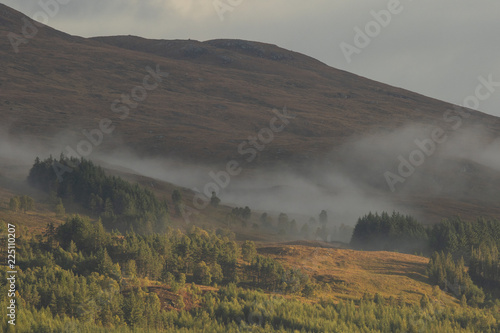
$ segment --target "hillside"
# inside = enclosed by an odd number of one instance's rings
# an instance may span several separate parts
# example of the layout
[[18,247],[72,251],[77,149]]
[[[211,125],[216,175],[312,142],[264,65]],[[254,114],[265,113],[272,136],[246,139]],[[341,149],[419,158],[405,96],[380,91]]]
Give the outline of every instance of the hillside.
[[[101,37],[88,39],[69,35],[46,26],[37,28],[36,36],[19,45],[17,54],[8,39],[9,33],[22,34],[24,15],[0,4],[0,79],[0,110],[2,117],[2,142],[23,147],[29,152],[7,166],[16,169],[32,162],[36,154],[43,155],[65,153],[86,138],[82,131],[97,129],[102,119],[110,119],[114,128],[112,134],[102,136],[102,143],[92,146],[90,157],[106,156],[117,150],[132,151],[134,158],[170,158],[197,166],[208,165],[224,166],[232,159],[241,160],[250,156],[241,154],[240,145],[269,125],[274,116],[272,110],[286,107],[293,116],[282,132],[277,133],[252,162],[245,164],[244,175],[259,175],[261,168],[280,169],[282,164],[322,187],[322,191],[335,194],[342,193],[342,188],[324,188],[329,183],[317,178],[318,173],[339,172],[369,198],[385,198],[394,207],[416,215],[427,223],[434,223],[446,216],[457,214],[472,218],[478,215],[500,216],[500,204],[492,199],[499,196],[500,175],[496,168],[463,154],[433,157],[392,194],[387,184],[383,172],[397,170],[399,153],[406,157],[414,149],[413,136],[421,138],[424,132],[397,132],[408,126],[441,126],[450,137],[462,133],[451,129],[443,119],[444,112],[455,107],[446,103],[332,68],[310,57],[269,44],[239,40],[214,40],[202,42],[191,40],[149,40],[132,36]],[[481,144],[488,146],[500,133],[500,119],[470,109],[465,128],[480,126]],[[121,98],[140,86],[148,73],[146,66],[166,74],[144,100],[132,105],[125,116]],[[2,149],[3,156],[23,149]],[[191,187],[180,180],[170,179],[170,183]],[[386,141],[409,144],[391,147]],[[344,221],[353,224],[351,216]]]
[[[261,159],[273,161],[281,155],[285,158],[322,154],[341,144],[349,135],[393,129],[410,122],[429,124],[440,120],[444,111],[452,105],[331,68],[311,58],[267,44],[235,40],[193,41],[150,41],[135,37],[116,37],[87,39],[71,36],[44,26],[35,37],[19,47],[19,53],[15,53],[7,38],[1,38],[2,80],[2,112],[12,133],[47,141],[69,127],[78,132],[82,129],[94,128],[102,116],[112,118],[117,124],[117,133],[107,139],[102,149],[111,148],[118,143],[117,135],[127,145],[145,154],[166,155],[170,154],[202,161],[235,155],[237,146],[231,142],[239,142],[269,123],[271,108],[282,109],[285,104],[296,117],[286,132],[279,136],[269,149],[263,152]],[[146,76],[145,66],[155,67],[156,63],[169,75],[126,120],[120,122],[110,109],[111,103],[123,93],[128,94]],[[1,5],[1,33],[20,32],[22,28],[21,14]],[[500,130],[500,121],[494,117],[474,111],[471,121],[484,122],[492,132]]]
[[[320,283],[330,287],[320,293],[324,297],[331,297],[338,300],[360,299],[365,293],[370,294],[380,293],[385,298],[392,297],[396,298],[400,297],[407,303],[417,303],[424,294],[432,295],[432,286],[428,284],[425,270],[429,260],[424,257],[391,252],[367,252],[336,248],[326,248],[314,242],[308,242],[303,245],[291,245],[277,244],[269,246],[264,245],[258,249],[259,254],[271,256],[291,268],[300,269]],[[444,299],[440,301],[447,303],[456,303],[455,299],[443,293]]]

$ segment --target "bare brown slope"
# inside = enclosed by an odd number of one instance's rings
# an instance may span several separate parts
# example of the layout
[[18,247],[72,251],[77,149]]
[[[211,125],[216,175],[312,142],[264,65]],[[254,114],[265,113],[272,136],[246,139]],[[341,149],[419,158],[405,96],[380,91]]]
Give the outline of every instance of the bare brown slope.
[[[350,135],[393,128],[409,122],[436,122],[450,105],[407,91],[382,84],[331,68],[315,60],[267,44],[221,40],[202,43],[191,41],[146,41],[135,38],[116,37],[129,47],[141,50],[144,44],[154,44],[142,52],[115,47],[94,41],[66,35],[49,28],[41,28],[39,34],[26,45],[21,45],[19,54],[14,53],[7,37],[0,38],[1,78],[2,91],[0,101],[5,122],[10,124],[10,131],[18,135],[29,135],[47,140],[62,130],[72,127],[78,132],[82,129],[93,129],[102,117],[118,118],[110,109],[112,102],[141,82],[146,73],[145,67],[158,65],[171,74],[125,121],[116,120],[117,129],[112,138],[108,138],[101,149],[107,149],[119,143],[119,137],[125,144],[147,154],[178,155],[203,161],[224,159],[236,153],[238,143],[269,123],[272,108],[282,108],[285,104],[297,117],[261,156],[262,160],[286,159],[329,151]],[[1,34],[21,31],[22,23],[18,16],[11,19],[4,12],[20,15],[2,6]],[[475,111],[472,121],[483,121],[495,132],[500,128],[498,119]],[[223,55],[233,59],[229,65],[214,60]],[[162,47],[170,50],[160,56]],[[208,50],[197,55],[197,48]],[[75,133],[75,139],[82,139],[80,133]],[[111,44],[121,45],[117,40]]]

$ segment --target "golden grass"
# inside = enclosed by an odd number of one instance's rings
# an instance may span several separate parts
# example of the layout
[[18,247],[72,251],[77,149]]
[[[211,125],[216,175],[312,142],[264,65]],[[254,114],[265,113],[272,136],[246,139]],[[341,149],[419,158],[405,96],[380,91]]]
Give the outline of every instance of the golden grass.
[[[368,252],[345,249],[326,248],[297,245],[276,245],[260,248],[259,253],[270,256],[280,261],[286,268],[299,268],[310,276],[321,285],[325,284],[329,287],[322,287],[321,291],[317,292],[318,297],[336,299],[360,299],[365,292],[372,295],[378,293],[385,298],[393,297],[397,299],[401,296],[406,303],[417,303],[424,294],[437,301],[439,297],[433,296],[432,287],[428,282],[425,270],[428,262],[427,258],[418,256],[391,252]],[[439,301],[456,304],[456,299],[440,291]]]

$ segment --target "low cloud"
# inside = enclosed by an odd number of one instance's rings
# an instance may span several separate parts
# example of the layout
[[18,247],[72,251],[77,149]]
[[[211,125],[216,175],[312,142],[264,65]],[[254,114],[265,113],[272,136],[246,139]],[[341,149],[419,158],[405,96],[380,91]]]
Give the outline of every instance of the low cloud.
[[[321,210],[327,210],[331,222],[354,226],[358,218],[370,212],[397,211],[408,214],[419,215],[415,208],[401,205],[402,199],[414,197],[427,197],[470,198],[476,200],[487,200],[499,192],[494,186],[500,169],[500,139],[493,136],[483,126],[471,126],[452,132],[447,132],[448,140],[435,146],[435,152],[429,156],[425,155],[425,162],[415,167],[415,172],[396,185],[397,192],[391,192],[383,174],[388,171],[397,174],[401,156],[408,160],[411,153],[419,148],[414,140],[428,140],[434,126],[410,125],[393,131],[352,138],[339,149],[318,160],[301,166],[275,165],[271,168],[256,168],[250,165],[239,175],[231,177],[228,187],[219,188],[218,195],[224,204],[236,206],[248,206],[254,211],[271,213],[274,217],[283,211],[300,223],[308,222],[310,217],[317,217]],[[209,173],[222,171],[226,161],[221,161],[221,165],[195,164],[160,157],[143,159],[127,148],[110,152],[97,151],[91,155],[91,159],[109,168],[135,173],[191,189],[196,189],[202,192],[207,184],[216,183]],[[0,172],[17,177],[25,177],[35,157],[46,158],[50,154],[57,157],[62,150],[59,142],[71,142],[71,138],[61,133],[52,143],[44,144],[16,138],[4,128],[0,133]],[[471,190],[471,183],[492,185],[484,190]],[[484,179],[485,175],[496,178]]]

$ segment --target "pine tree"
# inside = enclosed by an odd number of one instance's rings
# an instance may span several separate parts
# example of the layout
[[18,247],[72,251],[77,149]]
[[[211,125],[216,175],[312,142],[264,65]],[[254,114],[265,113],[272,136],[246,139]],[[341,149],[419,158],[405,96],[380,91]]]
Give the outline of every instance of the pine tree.
[[193,277],[195,281],[199,284],[208,285],[210,285],[212,281],[212,276],[210,272],[210,269],[203,260],[201,262],[197,264],[193,273]]
[[161,312],[161,304],[157,294],[153,292],[147,294],[145,300],[145,306],[144,317],[146,318],[147,322],[147,326],[151,328],[155,326],[158,320],[159,316]]
[[176,303],[176,307],[181,310],[183,310],[185,307],[184,299],[183,299],[182,295],[179,295],[178,299]]
[[57,299],[54,292],[52,292],[50,297],[49,306],[50,309],[53,315],[57,314]]
[[19,199],[19,197],[12,197],[9,202],[9,206],[10,210],[17,212],[21,207],[21,203]]
[[57,205],[55,207],[55,211],[56,217],[61,218],[66,214],[64,206],[62,200],[59,198]]
[[44,237],[46,238],[46,242],[47,246],[51,249],[55,248],[56,244],[56,229],[53,223],[51,221],[49,224],[48,222],[46,229],[44,233]]
[[325,224],[328,222],[328,218],[327,213],[325,210],[322,210],[319,215],[319,219],[320,223]]
[[136,263],[135,260],[129,259],[126,263],[123,270],[124,274],[124,277],[134,279],[137,275]]
[[428,307],[430,305],[430,301],[427,295],[425,294],[421,297],[420,301],[420,305],[422,309],[424,309]]
[[28,211],[32,210],[34,206],[34,200],[30,197],[26,195],[24,195],[19,198],[20,204],[20,209],[25,213]]
[[309,229],[310,231],[309,225],[308,223],[304,223],[301,228],[301,232],[300,230],[302,236],[307,239],[308,237],[309,239],[310,233]]
[[100,274],[111,277],[115,273],[115,268],[113,264],[112,260],[108,254],[107,250],[104,248],[102,248],[98,251],[97,256],[97,270]]
[[106,217],[110,217],[114,216],[114,209],[113,204],[110,198],[107,198],[105,201],[104,209],[104,213]]
[[182,212],[182,197],[181,192],[177,189],[175,189],[172,193],[171,198],[174,205],[174,208],[177,215],[180,215]]
[[252,260],[255,256],[257,253],[256,247],[254,242],[252,241],[248,241],[248,240],[243,243],[241,249],[241,250],[243,257],[244,260],[248,261],[252,261]]
[[134,291],[130,293],[128,301],[128,322],[130,326],[134,328],[141,327],[144,321],[144,302],[143,298],[140,292]]
[[223,273],[221,266],[217,263],[215,263],[210,267],[210,271],[212,275],[212,282],[218,284],[222,282],[223,278],[224,278]]
[[172,193],[171,197],[174,204],[177,204],[181,202],[182,200],[182,196],[179,190],[177,189],[175,189]]
[[467,305],[467,299],[465,294],[463,294],[461,298],[460,303],[462,307],[466,307]]
[[184,288],[186,281],[186,275],[184,273],[180,273],[179,276],[178,281],[180,288]]
[[221,200],[217,197],[216,192],[212,192],[212,196],[210,202],[210,204],[214,207],[218,207],[219,204]]

